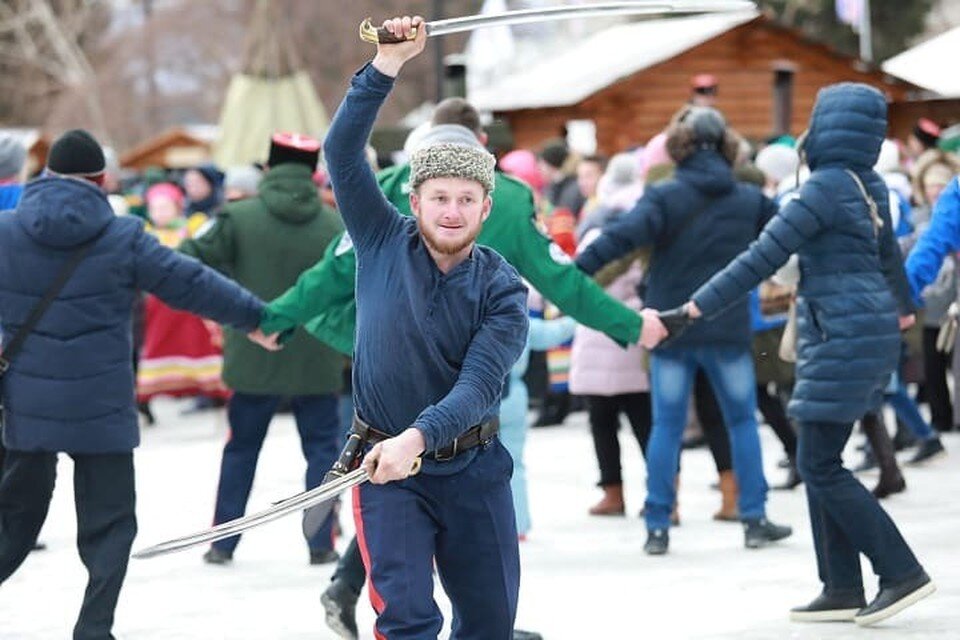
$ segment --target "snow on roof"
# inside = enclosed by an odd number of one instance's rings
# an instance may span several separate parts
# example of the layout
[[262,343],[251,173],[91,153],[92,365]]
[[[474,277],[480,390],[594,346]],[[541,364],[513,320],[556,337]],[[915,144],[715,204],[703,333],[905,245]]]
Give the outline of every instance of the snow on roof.
[[956,74],[957,54],[960,50],[960,26],[924,42],[886,61],[882,66],[884,71],[907,81],[948,97],[960,97],[960,74]]
[[615,26],[597,33],[554,56],[528,64],[525,69],[470,93],[469,101],[481,110],[495,111],[572,105],[623,78],[668,59],[756,18],[759,14],[754,11],[669,19],[647,20]]

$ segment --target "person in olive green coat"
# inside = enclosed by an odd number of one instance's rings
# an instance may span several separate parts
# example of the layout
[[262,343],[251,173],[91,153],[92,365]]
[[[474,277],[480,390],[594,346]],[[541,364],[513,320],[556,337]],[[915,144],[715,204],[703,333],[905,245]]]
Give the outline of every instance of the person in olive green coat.
[[[258,456],[271,419],[281,404],[288,403],[295,417],[307,466],[306,488],[316,487],[337,458],[342,437],[337,406],[344,360],[338,352],[299,329],[293,334],[284,350],[274,352],[265,350],[227,327],[225,335],[223,379],[234,393],[227,406],[231,434],[224,448],[214,518],[215,525],[243,515],[255,473]],[[206,229],[181,245],[180,250],[223,272],[264,299],[273,299],[293,284],[300,273],[317,262],[343,227],[338,214],[321,204],[311,177],[318,159],[320,143],[314,139],[277,134],[271,144],[269,169],[261,182],[258,196],[229,204]],[[333,548],[332,517],[308,541],[312,565],[333,561],[338,557]],[[203,558],[211,564],[229,563],[240,536],[215,542]]]

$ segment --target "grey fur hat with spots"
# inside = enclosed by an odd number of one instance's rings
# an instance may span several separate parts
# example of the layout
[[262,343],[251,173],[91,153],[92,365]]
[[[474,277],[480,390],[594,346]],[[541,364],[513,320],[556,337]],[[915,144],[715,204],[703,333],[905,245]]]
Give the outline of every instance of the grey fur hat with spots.
[[479,182],[487,194],[493,191],[494,185],[494,170],[496,161],[493,155],[486,150],[473,145],[444,142],[420,147],[410,158],[410,187],[414,191],[427,180],[444,177],[462,178]]

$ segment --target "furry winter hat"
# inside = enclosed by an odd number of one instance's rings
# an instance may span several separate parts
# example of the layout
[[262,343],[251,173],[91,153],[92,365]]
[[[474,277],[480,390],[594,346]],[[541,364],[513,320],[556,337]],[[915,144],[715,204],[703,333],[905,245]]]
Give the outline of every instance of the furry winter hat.
[[494,169],[496,162],[494,156],[485,150],[476,146],[452,143],[438,143],[420,148],[411,156],[410,167],[410,185],[412,190],[418,189],[425,181],[436,178],[447,177],[461,178],[478,182],[488,194],[494,189]]
[[714,108],[688,105],[675,115],[667,131],[667,150],[671,158],[679,165],[697,151],[703,149],[712,149],[718,151],[732,167],[736,163],[740,142],[740,136],[729,128],[720,112]]

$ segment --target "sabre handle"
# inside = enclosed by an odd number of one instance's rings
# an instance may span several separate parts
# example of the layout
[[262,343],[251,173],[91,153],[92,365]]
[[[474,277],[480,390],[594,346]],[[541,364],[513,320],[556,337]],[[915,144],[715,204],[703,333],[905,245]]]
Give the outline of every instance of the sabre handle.
[[382,27],[374,27],[371,22],[371,18],[367,18],[360,24],[359,31],[360,40],[373,44],[396,44],[414,40],[418,34],[417,27],[413,28],[409,38],[395,35],[389,31]]
[[358,433],[351,433],[349,436],[345,445],[341,452],[339,457],[332,467],[331,472],[337,475],[342,475],[354,469],[357,465],[361,456],[364,440]]

